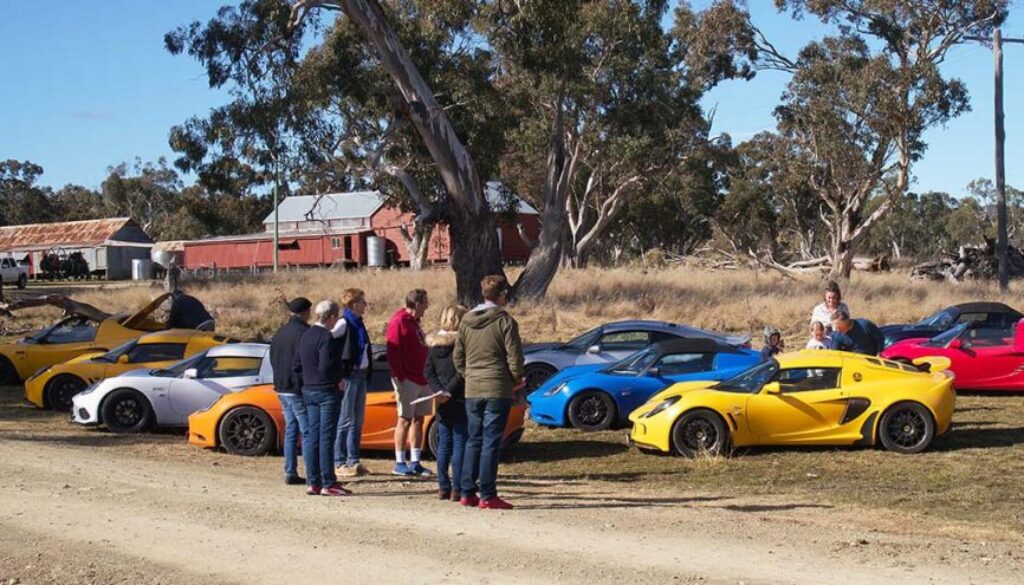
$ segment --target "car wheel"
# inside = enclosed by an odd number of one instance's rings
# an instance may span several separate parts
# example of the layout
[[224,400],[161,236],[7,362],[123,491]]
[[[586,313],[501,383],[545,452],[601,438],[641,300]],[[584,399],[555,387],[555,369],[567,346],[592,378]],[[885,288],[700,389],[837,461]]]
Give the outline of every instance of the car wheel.
[[426,445],[429,457],[436,459],[440,438],[439,437],[439,425],[436,419],[431,421],[431,423],[428,429],[426,429]]
[[524,392],[529,393],[538,388],[549,378],[557,372],[555,368],[547,364],[537,363],[539,364],[531,364],[526,366],[524,376],[526,384]]
[[138,391],[128,388],[122,388],[113,391],[105,400],[101,409],[102,421],[113,433],[137,433],[149,428],[152,423],[153,417],[152,407],[146,398]]
[[45,390],[46,403],[49,408],[60,411],[69,411],[72,407],[72,398],[87,387],[86,382],[77,376],[70,374],[61,374],[52,378],[47,384]]
[[14,385],[19,383],[20,379],[16,369],[9,359],[4,356],[0,356],[0,384],[5,385]]
[[276,443],[276,429],[273,421],[269,415],[261,409],[247,406],[231,409],[223,418],[218,431],[220,442],[226,451],[232,454],[246,456],[258,456],[268,454]]
[[878,429],[879,436],[883,446],[888,450],[905,454],[917,453],[923,451],[930,443],[934,437],[935,423],[928,409],[919,403],[911,402],[902,402],[892,406],[885,412],[880,421]]
[[728,431],[722,419],[714,412],[704,409],[698,409],[686,413],[677,420],[673,426],[671,437],[673,449],[679,454],[691,458],[704,455],[715,456],[725,452],[729,439]]
[[22,289],[26,288],[27,284],[27,276],[24,274],[20,274],[16,285],[18,289]]
[[606,393],[599,391],[585,391],[573,398],[568,407],[568,417],[570,422],[575,428],[585,431],[598,431],[605,430],[611,427],[617,416],[617,410],[611,397]]

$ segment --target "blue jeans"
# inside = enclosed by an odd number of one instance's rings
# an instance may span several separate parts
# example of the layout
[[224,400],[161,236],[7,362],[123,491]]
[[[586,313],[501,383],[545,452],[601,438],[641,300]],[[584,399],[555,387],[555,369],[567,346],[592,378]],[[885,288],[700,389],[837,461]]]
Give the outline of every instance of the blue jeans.
[[307,434],[307,418],[306,407],[302,396],[294,394],[277,394],[281,403],[285,424],[283,447],[284,455],[284,469],[286,478],[297,477],[297,454],[300,440]]
[[[445,423],[440,418],[436,418],[434,423],[438,425],[438,447],[436,455],[437,473],[439,489],[449,491],[453,489],[453,479],[455,491],[459,491],[466,443],[468,432],[468,426],[465,420],[453,423]],[[451,480],[448,472],[449,464],[451,468]]]
[[361,437],[365,411],[367,388],[367,376],[368,370],[354,370],[348,380],[348,385],[342,397],[334,451],[334,467],[345,465],[352,467],[360,462],[359,454]]
[[307,414],[307,432],[303,437],[303,456],[307,477],[307,485],[325,487],[331,485],[337,481],[333,465],[333,452],[341,397],[337,391],[309,390],[304,388],[303,393]]
[[486,500],[497,496],[496,480],[504,431],[512,405],[512,399],[479,398],[466,398],[466,408],[468,423],[468,434],[461,476],[461,494],[465,496],[479,494],[480,498]]

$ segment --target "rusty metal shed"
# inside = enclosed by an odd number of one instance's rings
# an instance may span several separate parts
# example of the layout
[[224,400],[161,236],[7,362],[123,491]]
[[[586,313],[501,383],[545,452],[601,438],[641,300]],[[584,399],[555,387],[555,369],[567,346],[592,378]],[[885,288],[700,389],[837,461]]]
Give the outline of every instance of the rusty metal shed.
[[0,255],[13,257],[20,262],[28,262],[31,276],[39,276],[41,259],[48,253],[67,255],[78,251],[87,262],[93,275],[113,280],[130,278],[132,260],[149,258],[154,241],[137,222],[128,217],[8,226],[0,227]]

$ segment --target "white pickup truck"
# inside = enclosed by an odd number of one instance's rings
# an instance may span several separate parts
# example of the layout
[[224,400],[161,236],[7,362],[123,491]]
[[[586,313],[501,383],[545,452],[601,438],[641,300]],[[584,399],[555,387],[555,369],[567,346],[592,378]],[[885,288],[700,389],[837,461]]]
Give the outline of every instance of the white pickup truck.
[[10,257],[0,258],[0,275],[4,284],[15,284],[20,290],[26,287],[28,276],[28,267],[17,263],[15,259]]

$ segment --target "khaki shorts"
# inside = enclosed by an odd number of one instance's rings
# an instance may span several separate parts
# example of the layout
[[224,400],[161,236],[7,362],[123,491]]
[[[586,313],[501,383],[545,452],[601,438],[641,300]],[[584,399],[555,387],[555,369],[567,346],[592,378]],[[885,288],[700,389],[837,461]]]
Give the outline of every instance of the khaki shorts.
[[431,393],[426,385],[417,384],[407,379],[400,382],[396,388],[397,411],[400,418],[410,419],[418,417],[424,417],[431,414],[433,407],[432,401],[428,400],[414,404],[410,404],[413,400],[430,395]]

